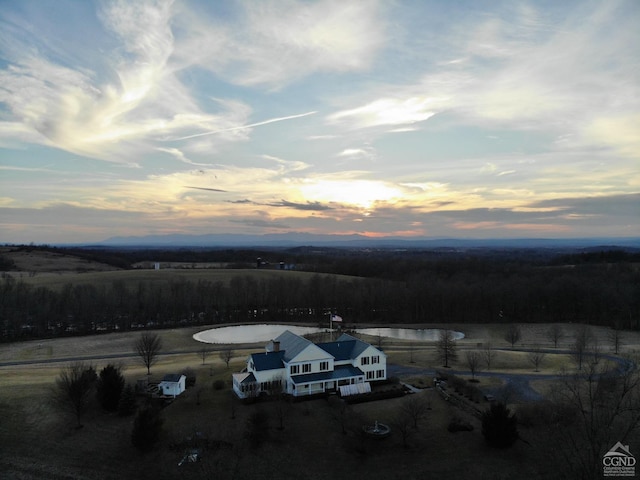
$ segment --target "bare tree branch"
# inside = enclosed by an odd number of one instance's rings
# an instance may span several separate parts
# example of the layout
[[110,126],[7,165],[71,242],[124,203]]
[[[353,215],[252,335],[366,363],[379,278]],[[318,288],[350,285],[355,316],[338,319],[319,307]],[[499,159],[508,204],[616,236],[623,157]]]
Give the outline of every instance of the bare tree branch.
[[158,355],[162,348],[162,342],[160,336],[154,333],[142,333],[140,337],[135,341],[134,346],[135,351],[140,358],[143,364],[147,369],[149,376],[150,374],[150,367],[156,363]]

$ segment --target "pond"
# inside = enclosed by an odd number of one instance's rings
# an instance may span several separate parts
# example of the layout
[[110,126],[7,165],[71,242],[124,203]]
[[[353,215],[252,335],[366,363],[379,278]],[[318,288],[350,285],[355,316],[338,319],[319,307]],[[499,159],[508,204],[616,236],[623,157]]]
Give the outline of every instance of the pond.
[[[207,343],[233,344],[252,343],[263,343],[275,338],[286,330],[290,331],[298,335],[303,335],[314,333],[324,332],[327,328],[273,324],[252,324],[214,328],[193,334],[194,339],[200,342]],[[357,329],[356,333],[374,336],[380,336],[403,340],[434,341],[438,339],[439,329],[382,328],[371,328]],[[453,337],[457,340],[464,338],[464,333],[453,331]]]

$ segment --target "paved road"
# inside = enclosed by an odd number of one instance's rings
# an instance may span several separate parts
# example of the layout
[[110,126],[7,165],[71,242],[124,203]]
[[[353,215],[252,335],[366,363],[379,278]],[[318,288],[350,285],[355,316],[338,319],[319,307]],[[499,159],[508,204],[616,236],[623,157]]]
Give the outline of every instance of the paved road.
[[[81,361],[85,361],[104,360],[126,358],[133,358],[138,357],[138,353],[117,353],[115,354],[105,354],[84,356],[64,357],[46,359],[24,360],[0,362],[0,368],[12,366],[33,365],[43,364],[66,363]],[[157,355],[161,356],[181,355],[192,354],[196,355],[201,352],[201,348],[199,349],[162,352]],[[209,346],[210,352],[220,351],[230,347],[227,346]],[[238,351],[248,349],[255,349],[255,347],[235,346],[231,349]]]
[[[555,379],[561,377],[558,375],[548,375],[520,374],[489,372],[476,372],[475,376],[479,378],[486,377],[500,378],[503,382],[502,385],[494,387],[483,387],[481,383],[477,386],[485,394],[490,394],[498,398],[504,398],[509,397],[509,401],[526,402],[533,402],[542,400],[543,396],[531,387],[529,383],[531,380],[542,379]],[[398,365],[388,365],[388,375],[398,377],[414,375],[436,375],[436,369],[426,369],[418,367],[410,367]],[[470,371],[450,370],[445,370],[449,373],[456,375],[470,375]]]

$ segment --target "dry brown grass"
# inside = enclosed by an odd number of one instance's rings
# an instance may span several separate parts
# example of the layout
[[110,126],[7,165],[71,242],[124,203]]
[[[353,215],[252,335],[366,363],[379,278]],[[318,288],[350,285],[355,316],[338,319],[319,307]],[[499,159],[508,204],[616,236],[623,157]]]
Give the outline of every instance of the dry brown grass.
[[0,247],[0,254],[14,262],[17,270],[30,273],[51,272],[74,274],[78,272],[97,271],[107,271],[116,270],[118,269],[109,265],[58,252],[39,250],[33,250],[29,251],[12,247]]
[[[80,273],[63,270],[55,271],[46,271],[35,274],[24,272],[8,272],[13,276],[31,285],[38,287],[45,287],[55,290],[61,290],[66,284],[77,285],[92,285],[98,287],[110,287],[116,282],[123,282],[127,288],[136,288],[140,282],[152,285],[163,285],[182,280],[196,282],[203,280],[213,282],[221,282],[228,285],[234,277],[245,277],[249,275],[257,280],[284,277],[303,282],[310,280],[316,274],[312,272],[245,269],[167,269],[161,270],[137,269],[135,270],[92,271]],[[330,275],[337,278],[342,278],[367,280],[360,277],[351,277],[336,275]]]

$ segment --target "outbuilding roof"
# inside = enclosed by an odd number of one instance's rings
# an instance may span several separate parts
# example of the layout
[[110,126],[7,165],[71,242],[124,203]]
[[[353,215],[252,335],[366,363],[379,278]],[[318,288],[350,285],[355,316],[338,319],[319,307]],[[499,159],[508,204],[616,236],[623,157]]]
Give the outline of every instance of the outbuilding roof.
[[162,381],[165,382],[178,383],[184,375],[180,374],[168,374],[164,376]]

